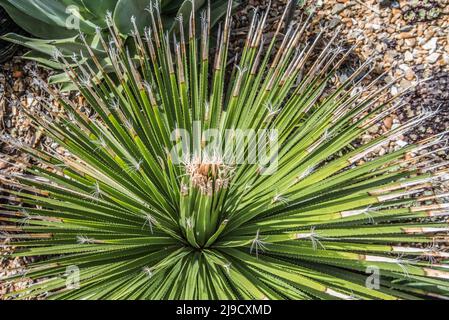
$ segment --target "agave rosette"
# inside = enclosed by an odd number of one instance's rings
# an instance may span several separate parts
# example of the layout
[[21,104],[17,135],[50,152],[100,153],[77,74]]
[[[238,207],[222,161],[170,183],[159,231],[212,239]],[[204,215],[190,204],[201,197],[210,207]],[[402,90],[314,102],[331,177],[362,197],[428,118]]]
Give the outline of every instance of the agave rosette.
[[[364,145],[357,142],[367,129],[401,105],[394,98],[380,103],[388,85],[365,95],[359,88],[370,62],[364,64],[341,85],[333,85],[332,78],[350,53],[334,49],[335,37],[319,51],[320,33],[313,42],[304,39],[310,18],[291,24],[283,36],[280,22],[272,40],[265,44],[263,33],[268,13],[255,13],[239,63],[230,69],[228,62],[231,10],[229,4],[225,23],[218,31],[218,49],[214,52],[209,48],[210,28],[210,11],[205,11],[199,21],[191,14],[186,35],[180,20],[180,32],[172,40],[164,31],[157,6],[151,10],[151,23],[142,35],[137,27],[133,35],[138,59],[131,58],[113,23],[108,24],[111,41],[99,37],[111,63],[115,80],[105,71],[95,53],[86,46],[104,81],[98,81],[97,72],[57,53],[56,57],[91,108],[88,115],[54,88],[42,82],[42,87],[63,106],[65,111],[51,117],[29,113],[38,127],[65,149],[64,153],[35,149],[6,137],[2,138],[32,156],[36,164],[25,166],[23,174],[0,178],[10,194],[7,198],[22,203],[23,207],[4,205],[5,220],[18,225],[0,227],[17,248],[13,256],[46,256],[44,260],[29,265],[26,273],[5,279],[18,282],[24,275],[36,283],[10,295],[18,298],[33,297],[47,293],[54,299],[403,299],[447,296],[447,254],[438,248],[438,243],[447,241],[448,224],[444,222],[433,222],[427,218],[447,215],[448,204],[441,202],[445,195],[423,195],[423,191],[448,179],[447,172],[436,165],[423,169],[418,165],[442,138],[441,134],[414,145],[406,145],[382,156],[363,160],[381,146],[387,145],[434,113],[429,112],[385,133]],[[266,163],[228,161],[226,147],[195,156],[184,155],[181,162],[174,159],[181,154],[183,134],[189,134],[202,152],[205,144],[203,132],[215,128],[223,137],[227,130],[266,130],[277,133],[262,142],[270,156]],[[79,287],[67,288],[67,269],[74,266],[79,270]],[[368,270],[378,270],[378,288],[367,286]],[[245,155],[251,153],[251,144],[239,141]],[[380,84],[379,77],[369,87]],[[196,36],[197,23],[201,34]]]

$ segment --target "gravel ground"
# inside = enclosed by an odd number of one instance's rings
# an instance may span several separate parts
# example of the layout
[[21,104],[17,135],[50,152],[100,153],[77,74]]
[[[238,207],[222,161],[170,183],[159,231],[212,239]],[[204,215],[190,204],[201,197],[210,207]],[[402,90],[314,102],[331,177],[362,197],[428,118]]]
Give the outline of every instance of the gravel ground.
[[[439,112],[432,121],[423,122],[418,128],[393,142],[388,147],[377,150],[377,154],[383,154],[403,143],[409,143],[449,129],[449,5],[447,0],[432,1],[344,0],[308,0],[305,9],[298,9],[290,16],[294,19],[316,6],[316,15],[311,33],[317,32],[320,27],[325,27],[329,38],[336,28],[340,28],[341,45],[345,47],[358,44],[351,61],[338,76],[344,77],[366,59],[374,59],[375,75],[388,71],[384,81],[388,82],[394,79],[401,79],[391,89],[391,95],[411,86],[410,92],[404,99],[404,106],[368,131],[362,138],[362,142],[368,142],[384,131],[388,131],[425,110],[435,110],[439,107]],[[0,65],[0,132],[36,146],[46,148],[52,147],[51,142],[33,129],[22,108],[38,108],[35,97],[42,94],[34,85],[28,72],[29,64],[17,56],[10,61]],[[234,30],[231,49],[234,55],[240,52],[246,36],[254,7],[266,8],[268,0],[248,0],[237,11],[234,18]],[[22,272],[24,267],[30,260],[8,258],[8,254],[14,249],[5,236],[0,235],[0,276]],[[30,160],[6,144],[0,142],[0,173],[4,175],[19,169],[9,163],[11,157],[18,163]],[[273,0],[267,27],[265,31],[266,40],[270,39],[286,5],[286,0]],[[0,296],[12,290],[25,287],[30,282],[25,279],[13,287],[0,283]],[[448,151],[442,151],[434,155],[437,164],[449,160]],[[441,186],[441,190],[432,190],[428,192],[448,191],[448,186]],[[41,69],[43,79],[48,75]]]
[[[34,97],[42,95],[39,89],[34,86],[32,79],[27,70],[32,64],[23,60],[18,56],[9,61],[0,65],[0,130],[1,134],[7,134],[28,144],[38,147],[42,147],[41,143],[45,140],[40,133],[35,131],[31,126],[30,120],[23,111],[23,108],[31,108],[38,107]],[[0,235],[0,278],[9,275],[19,274],[24,272],[23,266],[35,260],[28,258],[9,258],[8,255],[14,250],[7,235]],[[16,166],[12,165],[11,160],[17,164],[30,161],[26,156],[20,153],[11,146],[0,141],[0,173],[6,176],[21,169]],[[0,299],[4,294],[14,290],[25,288],[30,282],[25,276],[22,281],[12,286],[0,283]],[[0,198],[0,206],[8,200]],[[46,78],[46,73],[42,71],[42,76]],[[20,208],[20,204],[12,203],[16,205]],[[6,196],[1,191],[1,196]],[[0,214],[0,224],[2,223]],[[0,188],[2,184],[0,180]]]
[[[40,78],[45,80],[48,76],[48,71],[36,67],[34,63],[22,59],[19,52],[13,59],[0,65],[0,136],[6,135],[33,147],[46,150],[51,149],[58,150],[58,146],[31,125],[30,118],[26,115],[25,110],[31,111],[42,110],[36,98],[46,96],[34,82],[30,70],[34,69],[38,71]],[[0,234],[0,279],[5,276],[25,273],[24,266],[37,260],[33,258],[12,258],[8,256],[15,250],[7,234]],[[0,176],[7,176],[21,170],[21,164],[27,163],[31,161],[28,156],[20,152],[12,145],[0,139]],[[31,283],[24,275],[22,280],[11,286],[0,282],[0,301],[5,293],[24,288]],[[2,183],[0,179],[0,206],[5,203],[17,206],[18,210],[22,210],[22,204],[14,202],[6,198],[7,194],[3,190]],[[53,111],[58,111],[58,106],[55,102]],[[2,224],[2,217],[0,213],[0,224]]]
[[449,129],[449,10],[449,0],[416,0],[400,1],[378,0],[340,0],[322,1],[310,1],[315,2],[318,8],[317,15],[319,21],[326,21],[329,29],[341,26],[342,39],[349,44],[358,44],[356,52],[361,60],[374,59],[375,67],[378,74],[388,71],[386,82],[396,79],[400,79],[397,84],[391,87],[391,95],[410,87],[410,93],[405,100],[405,106],[397,113],[392,115],[393,119],[402,122],[421,113],[425,110],[435,110],[439,108],[439,113],[435,118],[419,127],[417,131],[408,134],[407,141],[415,141],[433,134],[445,131]]

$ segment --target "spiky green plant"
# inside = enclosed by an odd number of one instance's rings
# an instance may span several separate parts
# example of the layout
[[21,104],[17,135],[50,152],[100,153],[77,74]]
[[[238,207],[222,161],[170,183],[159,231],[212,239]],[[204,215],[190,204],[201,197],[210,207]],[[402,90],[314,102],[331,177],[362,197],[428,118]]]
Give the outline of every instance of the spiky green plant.
[[[386,87],[364,94],[364,90],[356,90],[369,63],[363,65],[341,85],[332,86],[334,74],[350,53],[332,49],[335,37],[315,56],[321,34],[311,43],[303,39],[308,22],[292,24],[285,35],[280,35],[281,23],[270,43],[264,43],[264,28],[268,14],[255,14],[239,64],[228,73],[228,53],[231,19],[229,5],[225,24],[218,33],[220,47],[212,55],[209,49],[210,23],[208,10],[201,18],[201,40],[196,40],[194,15],[190,17],[190,30],[186,38],[182,29],[172,45],[164,32],[157,9],[152,11],[152,23],[142,39],[136,29],[134,40],[139,53],[137,61],[131,59],[113,24],[109,23],[113,44],[102,42],[113,66],[118,86],[103,69],[104,82],[94,86],[96,73],[79,65],[76,73],[62,54],[55,54],[92,109],[86,113],[52,87],[42,82],[42,87],[63,106],[64,113],[29,114],[39,128],[67,151],[37,150],[6,137],[2,138],[31,156],[35,164],[26,166],[23,173],[1,179],[10,194],[8,200],[23,203],[23,207],[5,205],[6,220],[17,226],[1,226],[4,236],[14,240],[15,256],[46,256],[44,260],[28,265],[27,272],[3,281],[19,281],[24,277],[36,280],[27,289],[9,295],[17,298],[34,297],[46,293],[53,299],[401,299],[447,296],[449,274],[446,254],[437,245],[447,240],[447,223],[428,221],[429,217],[446,217],[448,205],[437,201],[446,195],[422,196],[423,190],[448,178],[445,170],[418,169],[417,163],[428,155],[425,151],[441,140],[441,134],[415,145],[406,145],[382,156],[365,161],[379,147],[388,144],[432,114],[426,113],[360,146],[358,140],[370,126],[380,121],[399,105],[379,102]],[[232,135],[209,150],[205,134],[208,129],[218,129],[221,137],[231,129],[267,131],[270,139],[257,139],[270,156],[266,162],[230,161]],[[255,135],[244,141],[240,138],[235,145],[243,149],[242,159],[254,151]],[[79,270],[79,286],[66,286],[72,270]],[[182,154],[182,142],[191,147],[196,144],[201,153]],[[379,288],[368,280],[379,275]],[[102,65],[86,45],[100,71]],[[183,154],[183,162],[174,161]],[[194,137],[186,144],[186,136]]]
[[[15,22],[32,36],[32,38],[12,32],[1,36],[5,40],[32,49],[24,55],[25,58],[36,62],[43,66],[61,71],[49,78],[49,83],[62,85],[65,92],[74,89],[68,77],[62,72],[63,66],[51,59],[52,52],[57,49],[69,59],[73,54],[79,55],[84,53],[83,63],[89,63],[91,68],[97,69],[95,65],[90,59],[79,36],[80,31],[84,34],[87,41],[101,63],[104,70],[111,70],[111,64],[99,40],[99,35],[107,37],[107,25],[105,20],[106,14],[110,15],[110,19],[115,25],[120,36],[125,43],[129,38],[128,46],[132,47],[132,40],[129,36],[134,27],[129,18],[133,16],[140,32],[150,21],[150,15],[145,9],[153,0],[29,0],[25,1],[7,0],[0,0],[0,7],[4,8]],[[207,5],[207,0],[159,0],[161,13],[161,19],[166,29],[171,30],[177,25],[176,17],[183,14],[188,17],[192,9],[201,10]],[[213,24],[217,23],[226,13],[227,0],[210,0],[212,8],[211,17]],[[131,55],[134,56],[134,51],[131,47]],[[233,2],[237,5],[238,1]]]

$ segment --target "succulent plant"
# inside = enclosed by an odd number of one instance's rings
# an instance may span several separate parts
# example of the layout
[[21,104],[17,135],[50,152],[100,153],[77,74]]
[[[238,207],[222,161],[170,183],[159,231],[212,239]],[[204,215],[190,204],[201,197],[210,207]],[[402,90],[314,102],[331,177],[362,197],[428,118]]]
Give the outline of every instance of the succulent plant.
[[401,8],[403,12],[404,19],[411,23],[427,21],[431,21],[437,19],[441,14],[441,9],[448,5],[443,1],[430,0],[428,1],[419,0],[415,0]]
[[[88,44],[96,53],[105,69],[109,69],[111,65],[99,41],[100,35],[107,37],[108,29],[106,22],[106,15],[111,15],[110,20],[116,27],[121,37],[125,42],[131,34],[133,28],[131,18],[135,19],[139,31],[143,34],[143,28],[150,22],[150,16],[146,9],[152,0],[32,0],[26,1],[0,0],[0,4],[20,27],[36,38],[30,38],[16,33],[6,34],[2,39],[33,49],[24,55],[25,58],[36,61],[43,66],[62,70],[62,66],[51,59],[51,54],[57,48],[66,58],[74,54],[79,55],[81,51],[86,57],[86,61],[93,69],[96,65],[88,58],[83,42],[80,38],[80,32],[84,35]],[[165,29],[172,30],[176,24],[176,17],[182,15],[189,17],[193,3],[195,10],[202,10],[208,1],[205,0],[160,0],[161,18]],[[211,17],[212,23],[217,23],[226,11],[227,0],[211,0]],[[50,83],[57,84],[62,84],[65,90],[75,89],[63,72],[50,78]],[[135,53],[130,45],[131,54]]]
[[[401,104],[393,98],[380,103],[390,84],[367,92],[382,81],[378,77],[364,90],[359,90],[371,63],[366,62],[342,83],[335,83],[334,75],[351,52],[334,48],[336,35],[321,48],[322,33],[309,42],[305,36],[308,23],[293,22],[283,35],[281,22],[268,44],[264,42],[263,31],[269,12],[254,15],[244,49],[237,65],[229,71],[228,52],[231,24],[229,4],[224,25],[218,32],[219,46],[215,52],[210,50],[210,10],[202,14],[198,41],[193,14],[189,20],[189,32],[184,31],[182,21],[173,43],[166,35],[158,10],[151,10],[150,26],[142,38],[137,24],[132,37],[137,54],[136,60],[131,58],[116,26],[111,23],[111,44],[99,33],[99,40],[112,64],[112,73],[104,70],[98,52],[85,47],[105,80],[96,86],[97,72],[56,52],[55,56],[86,100],[90,110],[84,113],[56,88],[39,80],[41,87],[65,109],[62,113],[42,113],[27,111],[33,122],[61,147],[58,151],[34,149],[5,135],[1,139],[33,157],[31,164],[17,164],[24,172],[0,178],[10,202],[22,203],[4,205],[4,221],[17,225],[1,226],[2,236],[14,241],[15,256],[46,256],[43,260],[27,265],[27,272],[6,278],[1,281],[20,281],[23,277],[35,280],[34,284],[7,296],[14,298],[45,296],[50,299],[389,299],[441,298],[448,296],[448,254],[439,248],[440,242],[447,242],[449,227],[442,219],[448,214],[445,194],[422,194],[429,187],[448,180],[447,170],[427,159],[444,136],[440,134],[414,145],[398,143],[394,149],[377,158],[374,153],[379,147],[391,144],[406,132],[435,114],[430,111],[382,134],[365,144],[358,139],[373,125],[381,121]],[[257,161],[250,160],[255,151],[261,158]],[[42,108],[49,108],[47,99],[42,99]],[[216,143],[207,133],[215,133]]]

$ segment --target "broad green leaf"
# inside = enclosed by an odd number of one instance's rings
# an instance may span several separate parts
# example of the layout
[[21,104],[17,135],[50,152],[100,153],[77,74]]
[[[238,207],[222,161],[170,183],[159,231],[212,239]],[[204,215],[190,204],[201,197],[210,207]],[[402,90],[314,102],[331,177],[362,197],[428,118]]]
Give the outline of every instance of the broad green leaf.
[[120,32],[124,35],[130,35],[134,29],[131,19],[133,16],[136,20],[136,24],[139,30],[143,35],[143,31],[146,26],[150,26],[151,22],[150,13],[146,9],[152,4],[152,0],[118,0],[116,8],[113,19],[116,26]]
[[76,30],[70,30],[62,27],[58,27],[50,20],[44,21],[40,20],[32,14],[31,15],[27,12],[24,12],[18,9],[8,0],[0,0],[0,4],[7,12],[14,22],[26,31],[36,37],[43,38],[58,39],[62,39],[75,36],[79,32]]

